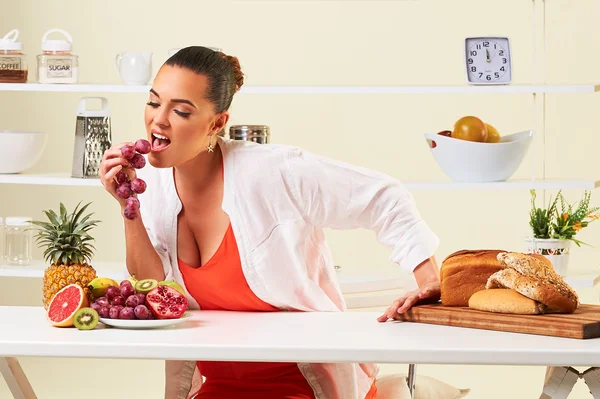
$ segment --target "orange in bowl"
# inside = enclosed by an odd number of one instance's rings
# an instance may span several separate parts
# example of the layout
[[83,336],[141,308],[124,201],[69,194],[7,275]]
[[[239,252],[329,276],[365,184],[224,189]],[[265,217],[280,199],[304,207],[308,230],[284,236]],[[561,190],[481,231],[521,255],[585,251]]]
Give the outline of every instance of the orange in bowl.
[[480,119],[474,116],[466,116],[459,119],[454,125],[451,136],[452,138],[476,142],[487,142],[488,134],[485,123]]
[[491,125],[487,123],[485,123],[486,129],[488,133],[487,139],[486,142],[489,143],[498,143],[501,141],[501,137],[497,129]]

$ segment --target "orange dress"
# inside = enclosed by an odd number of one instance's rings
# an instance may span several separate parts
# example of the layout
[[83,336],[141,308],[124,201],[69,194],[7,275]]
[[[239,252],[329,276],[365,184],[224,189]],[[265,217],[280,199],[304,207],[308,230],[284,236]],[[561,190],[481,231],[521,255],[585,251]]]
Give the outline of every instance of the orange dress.
[[[286,398],[293,399],[314,399],[314,392],[300,371],[296,363],[258,362],[198,361],[197,366],[200,372],[206,379],[199,392],[198,399],[204,398],[219,399],[242,397],[252,399]],[[279,310],[256,297],[249,287],[243,274],[237,246],[231,225],[230,224],[220,246],[215,254],[206,264],[199,268],[193,268],[178,260],[179,266],[187,289],[203,310],[260,311],[277,311]]]
[[[201,399],[226,399],[242,397],[246,399],[314,399],[314,392],[301,372],[296,363],[265,362],[197,361],[197,367],[205,379],[196,398]],[[193,268],[178,259],[178,264],[185,284],[190,294],[198,303],[203,310],[258,311],[278,311],[280,310],[262,301],[252,292],[243,274],[237,244],[230,224],[220,246],[213,257],[200,268]],[[375,398],[376,391],[374,383],[366,399]]]

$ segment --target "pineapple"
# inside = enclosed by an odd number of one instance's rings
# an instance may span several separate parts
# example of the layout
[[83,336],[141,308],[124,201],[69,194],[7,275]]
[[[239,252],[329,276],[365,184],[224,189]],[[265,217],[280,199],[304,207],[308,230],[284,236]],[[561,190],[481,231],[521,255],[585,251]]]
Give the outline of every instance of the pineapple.
[[69,284],[77,284],[82,287],[91,302],[91,292],[87,285],[97,277],[95,269],[88,263],[93,255],[94,246],[90,243],[94,238],[88,233],[100,221],[94,220],[89,220],[92,214],[82,215],[90,203],[87,204],[80,209],[78,204],[72,214],[68,214],[64,205],[60,202],[60,216],[52,210],[44,211],[50,222],[34,221],[30,222],[38,227],[36,238],[39,247],[45,248],[43,256],[47,262],[52,263],[44,272],[43,283],[43,303],[46,310],[54,295],[61,289]]

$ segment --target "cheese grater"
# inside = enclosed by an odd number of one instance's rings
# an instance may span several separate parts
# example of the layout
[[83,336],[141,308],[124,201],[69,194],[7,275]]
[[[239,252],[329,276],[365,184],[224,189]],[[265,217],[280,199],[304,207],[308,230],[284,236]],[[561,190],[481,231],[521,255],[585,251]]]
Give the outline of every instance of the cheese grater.
[[[104,152],[111,147],[111,134],[110,113],[107,99],[102,97],[85,97],[80,100],[77,112],[76,128],[72,169],[72,177],[83,178],[97,178],[99,175],[99,168]],[[97,99],[101,100],[101,109],[97,110],[87,110],[87,102],[92,99]]]

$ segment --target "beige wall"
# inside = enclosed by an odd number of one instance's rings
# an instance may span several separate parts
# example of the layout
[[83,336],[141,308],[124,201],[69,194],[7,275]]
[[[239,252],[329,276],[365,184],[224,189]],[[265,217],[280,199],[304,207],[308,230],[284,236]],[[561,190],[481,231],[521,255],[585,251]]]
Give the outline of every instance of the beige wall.
[[[74,39],[74,50],[80,57],[80,82],[120,84],[112,63],[117,52],[130,50],[153,51],[154,72],[166,58],[168,48],[197,44],[218,47],[239,57],[249,85],[364,85],[463,84],[461,43],[466,35],[506,35],[512,39],[515,84],[532,83],[533,71],[543,72],[542,64],[533,64],[531,21],[535,20],[541,29],[541,12],[533,17],[531,0],[305,1],[116,1],[100,2],[24,0],[5,4],[0,15],[0,33],[19,28],[34,78],[35,55],[40,52],[41,37],[47,29],[57,27],[69,31]],[[423,138],[423,133],[448,129],[462,115],[474,114],[493,124],[504,134],[539,126],[531,94],[465,95],[238,95],[234,100],[231,123],[262,123],[272,127],[272,142],[297,145],[325,155],[382,171],[403,180],[444,179]],[[423,216],[440,237],[439,260],[452,251],[465,248],[501,248],[524,251],[522,237],[528,233],[529,192],[525,191],[413,192]],[[161,362],[132,362],[42,359],[36,366],[30,358],[22,360],[41,398],[66,398],[86,391],[86,397],[135,397],[160,398]],[[598,94],[564,94],[546,96],[545,174],[550,177],[599,178]],[[590,0],[547,0],[546,80],[550,83],[592,83],[599,80],[600,48],[595,18],[600,12],[600,3]],[[31,172],[70,172],[73,147],[75,112],[80,93],[0,93],[0,129],[27,129],[48,131],[50,139],[42,160]],[[23,186],[0,185],[0,216],[22,214],[42,218],[41,209],[56,208],[61,200],[71,208],[79,201],[94,201],[92,208],[103,222],[96,230],[97,260],[119,262],[125,258],[122,226],[117,205],[101,188]],[[423,372],[459,386],[473,388],[471,398],[502,398],[535,396],[541,384],[544,368],[421,366]],[[377,244],[372,233],[364,231],[327,231],[336,263],[348,268],[373,268],[388,263],[389,249]],[[144,136],[142,116],[146,94],[106,94],[112,114],[113,142],[132,140]],[[0,304],[39,304],[40,280],[4,278],[7,289],[0,290]],[[515,177],[528,177],[533,164],[537,177],[542,176],[544,139],[539,135]],[[572,270],[582,270],[598,266],[599,248],[576,248],[572,258]],[[592,226],[580,237],[598,246],[598,226]],[[148,376],[135,381],[128,371],[133,365]],[[63,370],[60,380],[48,376],[48,369]],[[575,398],[589,397],[580,383]],[[567,199],[578,200],[580,191],[568,191]],[[597,292],[586,294],[590,301],[598,301]],[[109,371],[96,370],[95,365],[106,365]],[[398,370],[397,366],[385,366],[384,372]],[[541,40],[537,39],[537,54],[541,55]],[[0,397],[6,395],[1,384]]]

